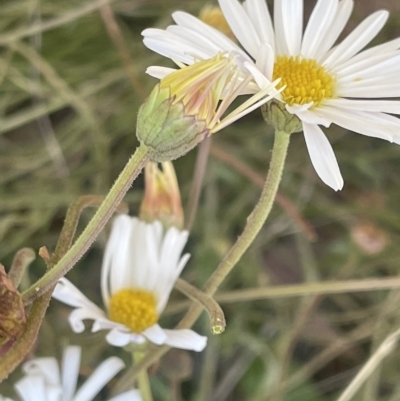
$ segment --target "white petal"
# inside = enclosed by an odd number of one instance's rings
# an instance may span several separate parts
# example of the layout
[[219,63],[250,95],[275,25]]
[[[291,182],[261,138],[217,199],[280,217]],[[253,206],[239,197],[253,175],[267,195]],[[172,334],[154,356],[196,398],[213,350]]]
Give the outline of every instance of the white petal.
[[96,369],[92,374],[81,387],[76,394],[72,401],[91,401],[100,390],[125,366],[123,362],[120,358],[115,357],[111,357],[106,360],[99,366]]
[[56,286],[54,291],[52,297],[72,307],[85,309],[89,311],[94,315],[103,316],[105,313],[92,302],[76,287],[68,280],[64,278],[61,278]]
[[42,358],[37,358],[27,362],[23,366],[23,370],[26,374],[31,375],[38,375],[42,376],[45,380],[46,384],[54,385],[56,386],[61,384],[59,367],[56,359],[51,357],[44,357]]
[[261,42],[270,45],[272,49],[274,49],[275,37],[271,18],[266,2],[263,0],[247,0],[246,4],[247,8],[246,9]]
[[118,329],[119,328],[114,328],[107,334],[106,339],[108,343],[114,346],[120,347],[124,347],[125,346],[131,342],[131,336],[129,332],[124,332]]
[[249,17],[240,3],[236,0],[219,0],[220,7],[231,29],[240,43],[253,58],[256,58],[259,47],[261,43],[260,39]]
[[302,39],[303,21],[303,0],[279,0],[275,2],[275,7],[277,6],[277,2],[280,10],[280,14],[279,18],[282,24],[282,31],[288,52],[289,55],[294,56],[300,54],[301,44]]
[[260,89],[263,89],[271,85],[271,81],[267,78],[267,76],[260,71],[253,63],[245,63],[245,66],[249,71]]
[[353,9],[354,5],[354,0],[343,0],[339,2],[336,13],[334,19],[326,32],[325,37],[321,39],[315,51],[315,57],[318,61],[325,56],[326,53],[334,44],[343,30],[349,19]]
[[397,79],[399,73],[400,53],[394,55],[387,54],[389,55],[378,56],[376,61],[374,64],[370,63],[369,65],[365,64],[362,69],[352,72],[338,74],[338,78],[337,83],[340,88],[355,85],[370,85],[371,83],[384,84],[393,82],[393,78]]
[[324,118],[323,118],[312,111],[308,109],[306,109],[302,106],[294,105],[292,106],[286,105],[286,109],[287,109],[289,113],[297,115],[298,118],[302,121],[309,124],[320,125],[322,125],[326,127],[329,127],[331,123],[332,122],[328,120]]
[[339,98],[335,99],[328,99],[324,101],[324,105],[341,108],[353,110],[363,111],[382,112],[396,114],[400,114],[400,101],[392,100],[366,100],[350,99]]
[[337,107],[329,107],[322,107],[316,111],[321,116],[332,120],[332,122],[349,130],[368,136],[393,141],[393,128],[391,124],[386,125],[376,118],[373,113],[351,110],[341,109]]
[[362,62],[366,60],[369,61],[373,61],[377,57],[383,54],[394,52],[400,48],[400,37],[391,41],[373,47],[363,51],[351,58],[345,62],[341,63],[334,68],[334,71],[342,72],[348,67]]
[[99,319],[97,319],[93,324],[91,332],[97,332],[101,330],[110,330],[117,329],[124,332],[129,332],[130,330],[125,326],[123,324],[117,323],[108,319],[104,317],[105,318]]
[[92,311],[91,309],[78,308],[73,310],[70,314],[68,318],[71,328],[75,333],[82,333],[85,329],[85,324],[82,322],[85,320],[91,320],[96,321],[99,319],[103,319],[105,315],[102,313],[100,314]]
[[44,378],[40,376],[25,376],[14,385],[17,392],[23,401],[36,401],[40,400],[47,401],[46,390],[45,385]]
[[[207,38],[204,33],[204,30],[202,33],[196,31],[191,27],[187,27],[172,25],[167,28],[167,32],[171,33],[177,37],[181,38],[188,44],[193,44],[196,50],[196,53],[201,54],[206,54],[208,59],[222,51],[228,52],[236,50],[232,42],[232,46],[226,46],[226,48],[222,48],[216,44],[214,38]],[[213,29],[212,28],[205,24],[204,24],[206,28]],[[242,55],[243,51],[238,48],[238,50]]]
[[225,35],[216,29],[204,23],[197,18],[187,13],[181,11],[177,11],[172,14],[174,21],[180,26],[188,28],[196,32],[202,36],[208,39],[208,41],[214,44],[213,49],[218,49],[218,51],[224,51],[228,52],[233,51],[237,53],[242,57],[246,59],[251,60],[244,51]]
[[311,161],[318,175],[322,180],[326,184],[336,191],[342,189],[344,183],[340,171],[337,161],[332,148],[327,138],[320,128],[316,125],[303,123],[303,127],[304,135]]
[[146,73],[151,76],[158,79],[162,79],[171,73],[177,71],[177,69],[170,68],[166,67],[158,66],[151,66],[146,69]]
[[129,391],[111,398],[107,401],[143,401],[142,396],[141,398],[140,391],[138,390],[131,390]]
[[126,215],[119,215],[114,219],[109,239],[106,245],[102,267],[101,286],[104,304],[108,307],[110,294],[113,294],[123,288],[129,287],[129,272],[131,268],[131,261],[129,257],[130,247],[130,235],[136,220]]
[[[256,66],[259,70],[267,79],[268,84],[270,84],[272,80],[273,74],[274,63],[275,57],[273,49],[270,45],[266,43],[262,43],[260,46],[256,61]],[[244,63],[247,67],[253,63]],[[260,86],[258,87],[262,88],[266,86],[266,85]]]
[[355,28],[329,55],[323,62],[323,65],[332,68],[349,59],[367,45],[379,32],[387,21],[389,15],[387,11],[378,11],[368,17]]
[[70,401],[75,393],[78,379],[79,375],[80,362],[81,358],[81,347],[77,346],[68,346],[64,351],[62,361],[61,378],[62,382],[63,396],[63,401]]
[[358,86],[343,85],[338,91],[338,96],[343,97],[353,97],[355,98],[360,97],[364,98],[395,97],[400,97],[400,82],[394,81],[393,84],[382,84],[378,83],[374,85],[370,84],[368,85],[364,82]]
[[301,53],[304,58],[314,58],[319,45],[325,38],[326,33],[328,32],[336,14],[338,4],[338,0],[318,0],[318,1],[311,15],[305,31],[301,48]]
[[168,338],[165,340],[165,344],[177,348],[196,351],[199,352],[205,348],[207,344],[207,337],[201,336],[195,332],[191,330],[187,329],[177,330],[170,330],[164,329],[164,332]]
[[157,324],[155,324],[144,331],[142,334],[146,337],[152,342],[158,345],[160,345],[164,344],[167,337],[162,328]]
[[76,308],[71,312],[68,320],[73,331],[77,333],[80,333],[84,331],[85,327],[83,320],[88,319],[92,320],[103,319],[105,316],[104,312],[82,294],[70,281],[62,277],[59,281],[52,296],[58,300]]
[[192,64],[197,58],[206,59],[215,55],[215,47],[208,48],[201,45],[201,43],[190,41],[184,37],[176,34],[168,30],[150,28],[142,31],[143,39],[143,43],[150,49],[166,57],[176,60],[185,64]]

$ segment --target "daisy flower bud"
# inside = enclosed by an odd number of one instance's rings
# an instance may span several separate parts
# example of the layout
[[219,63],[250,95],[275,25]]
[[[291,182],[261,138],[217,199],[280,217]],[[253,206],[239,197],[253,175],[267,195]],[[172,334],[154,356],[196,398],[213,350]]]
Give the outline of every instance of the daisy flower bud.
[[242,93],[252,79],[251,73],[246,69],[246,63],[242,64],[237,60],[240,56],[233,52],[228,54],[225,52],[216,54],[213,58],[198,61],[188,67],[181,64],[181,69],[172,72],[162,78],[152,91],[149,97],[139,109],[137,124],[137,134],[139,141],[150,149],[152,153],[152,159],[159,162],[176,159],[189,151],[205,138],[230,124],[274,97],[269,92],[277,93],[274,88],[276,83],[269,85],[256,95],[252,97],[222,120],[222,116],[238,95]]
[[184,218],[179,188],[173,165],[171,162],[162,162],[162,170],[158,168],[157,163],[149,162],[145,167],[145,192],[140,211],[140,219],[146,222],[151,223],[157,220],[161,221],[165,229],[175,226],[180,229],[183,229]]

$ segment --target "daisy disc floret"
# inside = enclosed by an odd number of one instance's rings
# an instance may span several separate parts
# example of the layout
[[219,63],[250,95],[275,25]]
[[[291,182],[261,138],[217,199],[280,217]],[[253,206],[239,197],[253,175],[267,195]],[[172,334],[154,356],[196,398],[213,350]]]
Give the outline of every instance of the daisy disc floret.
[[[15,383],[15,388],[22,401],[92,401],[104,386],[120,371],[124,368],[124,364],[122,360],[116,357],[110,357],[98,366],[91,375],[81,387],[77,389],[81,356],[81,347],[77,346],[68,346],[63,353],[62,363],[60,368],[56,358],[50,357],[35,358],[24,364],[22,369],[24,373],[24,377]],[[115,397],[110,398],[109,401],[143,401],[138,390],[131,390]],[[7,398],[4,399],[0,394],[0,400],[9,401],[13,401]]]
[[[400,114],[400,101],[380,99],[400,97],[400,38],[363,50],[384,26],[388,18],[388,12],[383,10],[376,12],[365,19],[341,43],[335,44],[351,16],[354,0],[318,0],[303,33],[303,0],[275,0],[273,19],[264,0],[248,0],[242,3],[237,0],[219,0],[220,7],[232,31],[245,51],[240,57],[251,71],[257,86],[247,86],[254,93],[270,84],[272,80],[281,79],[276,88],[284,89],[275,99],[284,106],[287,120],[294,116],[301,125],[312,163],[319,177],[336,191],[343,187],[343,181],[337,161],[332,148],[320,126],[327,127],[333,123],[360,134],[400,143],[400,120],[390,114]],[[216,52],[232,49],[235,45],[220,33],[213,38],[213,29],[189,14],[177,12],[172,15],[176,24],[169,27],[164,31],[151,29],[143,32],[145,45],[164,56],[191,63],[195,55],[206,54],[211,58]],[[153,67],[152,74],[160,76],[162,71]],[[281,118],[268,118],[268,122],[275,120],[281,123]],[[275,107],[278,113],[282,114],[282,108]],[[263,109],[271,109],[268,104]]]
[[75,308],[69,316],[69,320],[72,330],[79,333],[85,330],[83,320],[93,320],[92,331],[107,330],[106,341],[115,346],[124,346],[130,343],[143,343],[147,340],[159,345],[164,344],[179,348],[200,351],[206,346],[207,338],[199,335],[191,330],[163,330],[158,324],[159,317],[163,311],[175,282],[189,258],[189,254],[181,255],[188,238],[188,232],[171,227],[165,231],[160,221],[156,221],[150,224],[126,215],[120,215],[114,219],[111,233],[105,251],[102,268],[101,289],[105,310],[101,309],[89,300],[74,285],[64,278],[60,280],[54,292],[53,297]]
[[250,72],[238,61],[239,55],[235,53],[220,52],[210,59],[198,59],[191,65],[187,66],[181,63],[179,70],[169,71],[155,87],[148,98],[139,110],[137,126],[137,135],[140,141],[152,151],[152,159],[156,161],[172,160],[184,154],[195,146],[206,137],[220,130],[266,102],[272,98],[271,92],[276,94],[275,83],[267,86],[224,118],[222,117],[237,96],[243,92],[252,79]]
[[304,59],[298,56],[294,57],[282,56],[278,56],[275,63],[273,77],[281,80],[276,88],[284,88],[281,94],[282,98],[287,105],[303,105],[312,103],[314,107],[322,103],[324,99],[334,98],[336,95],[336,76],[328,72],[325,68],[321,66],[314,59]]

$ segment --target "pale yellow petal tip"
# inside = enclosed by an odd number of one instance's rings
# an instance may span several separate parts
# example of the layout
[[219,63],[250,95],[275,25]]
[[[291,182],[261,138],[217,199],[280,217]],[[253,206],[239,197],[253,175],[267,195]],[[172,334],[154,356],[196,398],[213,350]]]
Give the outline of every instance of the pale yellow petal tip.
[[153,162],[149,162],[145,168],[145,191],[140,210],[140,219],[149,223],[160,220],[166,230],[173,226],[181,230],[184,225],[184,216],[179,187],[174,168],[172,162],[167,161],[162,163],[162,169],[159,168],[157,163]]

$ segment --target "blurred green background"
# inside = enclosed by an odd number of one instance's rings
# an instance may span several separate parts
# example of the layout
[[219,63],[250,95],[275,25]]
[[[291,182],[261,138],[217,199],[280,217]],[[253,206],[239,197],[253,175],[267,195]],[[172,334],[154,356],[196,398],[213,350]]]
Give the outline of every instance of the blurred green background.
[[[170,13],[178,8],[197,15],[206,3],[199,0],[184,2],[173,0],[58,1],[52,0],[2,0],[0,4],[0,262],[8,268],[16,251],[26,245],[37,251],[42,245],[54,250],[68,205],[82,194],[105,195],[137,145],[135,129],[137,109],[157,81],[144,73],[148,65],[172,66],[171,62],[144,48],[140,32],[150,26],[166,27],[171,22]],[[202,354],[189,354],[194,368],[181,385],[182,399],[194,401],[326,401],[335,399],[386,336],[400,326],[400,291],[393,290],[346,294],[294,297],[251,301],[235,301],[234,295],[223,305],[228,325],[225,333],[209,338],[209,345]],[[280,194],[294,205],[301,218],[300,222],[277,203],[264,229],[219,292],[228,293],[238,289],[316,281],[374,278],[398,275],[400,263],[400,149],[396,145],[355,134],[333,125],[327,132],[339,162],[345,182],[343,191],[336,193],[320,181],[312,168],[302,134],[293,134]],[[201,287],[240,233],[261,192],[259,186],[240,171],[240,163],[244,163],[252,173],[265,177],[274,135],[265,125],[258,110],[214,136],[198,212],[187,249],[192,255],[183,275],[192,284]],[[84,345],[83,376],[108,355],[117,354],[129,362],[125,352],[106,345],[103,333],[72,334],[66,320],[70,309],[53,300],[34,350],[36,355],[60,356],[62,347],[68,344]],[[400,351],[395,351],[354,399],[366,401],[400,400]],[[106,235],[106,231],[68,276],[89,298],[101,304],[98,280]],[[395,0],[376,1],[356,0],[355,10],[345,32],[349,31],[367,15],[381,7],[391,11],[389,22],[373,43],[378,43],[398,36],[400,28],[400,3]],[[180,400],[172,395],[169,370],[183,355],[175,354],[160,362],[151,379],[156,401]],[[196,157],[196,149],[177,161],[175,165],[182,192],[183,204],[187,206]],[[183,314],[181,293],[173,293],[162,323],[172,328]],[[140,177],[126,197],[132,215],[138,213],[144,183]],[[44,273],[44,263],[37,258],[20,288],[25,288]],[[12,383],[21,376],[18,368],[7,382],[0,384],[0,394],[13,395]],[[208,319],[203,315],[194,328],[202,334],[209,333]],[[80,229],[87,223],[92,213],[89,209],[83,213]],[[306,0],[306,16],[316,2]]]

